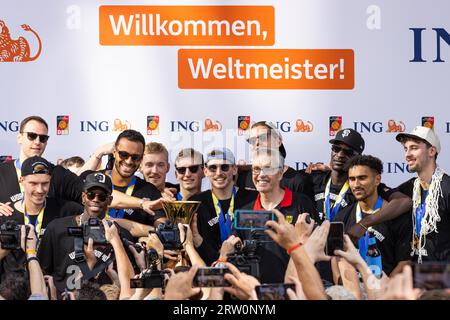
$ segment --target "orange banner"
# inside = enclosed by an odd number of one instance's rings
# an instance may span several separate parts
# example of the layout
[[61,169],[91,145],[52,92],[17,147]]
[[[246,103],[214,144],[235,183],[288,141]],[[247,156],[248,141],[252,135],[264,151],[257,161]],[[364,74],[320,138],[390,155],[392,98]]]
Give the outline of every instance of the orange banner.
[[182,89],[354,89],[354,51],[349,49],[204,49],[179,49],[178,54],[178,86]]
[[275,15],[273,6],[120,6],[107,5],[99,7],[99,36],[101,45],[210,45],[269,46],[274,44],[274,36],[275,30],[274,23]]

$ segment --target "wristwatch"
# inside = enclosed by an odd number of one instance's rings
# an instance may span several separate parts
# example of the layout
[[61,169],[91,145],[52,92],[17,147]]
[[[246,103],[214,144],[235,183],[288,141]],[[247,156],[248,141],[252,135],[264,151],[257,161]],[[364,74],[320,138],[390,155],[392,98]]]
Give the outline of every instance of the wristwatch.
[[144,209],[143,205],[145,201],[150,201],[150,199],[148,198],[142,198],[141,200],[140,198],[139,205],[141,209]]

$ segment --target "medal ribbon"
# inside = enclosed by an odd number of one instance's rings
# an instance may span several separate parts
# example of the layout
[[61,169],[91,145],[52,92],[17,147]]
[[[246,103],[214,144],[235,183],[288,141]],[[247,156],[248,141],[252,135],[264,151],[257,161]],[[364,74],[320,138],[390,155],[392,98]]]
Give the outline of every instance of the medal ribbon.
[[419,203],[420,203],[415,212],[415,220],[416,230],[415,230],[418,237],[420,237],[421,231],[421,224],[424,216],[426,212],[426,199],[428,195],[428,191],[427,189],[425,196],[423,203],[422,204],[421,196],[421,192],[419,192],[418,199]]
[[[124,209],[120,209],[110,208],[108,212],[109,217],[114,218],[123,218],[124,216],[125,211]],[[133,192],[136,182],[136,176],[133,176],[133,177],[127,187],[125,194],[131,196]],[[108,174],[112,179],[112,170],[110,170]],[[112,187],[112,190],[114,190],[114,184]]]
[[[34,229],[37,237],[37,246],[36,250],[39,246],[39,245],[41,234],[43,220],[46,204],[44,201],[44,204],[39,213],[34,225]],[[24,195],[21,202],[23,208],[24,220],[24,224],[30,224],[30,218],[27,212],[25,203],[24,202]]]
[[215,210],[217,215],[219,219],[220,234],[221,238],[221,243],[228,239],[231,231],[232,220],[234,219],[234,199],[236,195],[236,189],[233,185],[232,195],[228,212],[224,215],[219,201],[212,191],[212,197]]
[[347,181],[345,183],[341,189],[338,196],[335,201],[332,207],[330,207],[330,196],[331,180],[331,176],[328,181],[325,189],[325,193],[324,210],[326,217],[330,222],[333,221],[335,216],[339,211],[341,207],[342,201],[343,201],[345,196],[349,189],[349,185]]
[[[369,244],[369,233],[370,232],[366,231],[364,236],[361,237],[358,241],[359,251],[361,256],[365,259]],[[380,196],[379,196],[375,205],[373,209],[370,213],[370,214],[374,214],[380,210],[382,206],[383,200]],[[362,214],[361,209],[359,204],[358,202],[356,209],[356,223],[359,223],[362,219]]]

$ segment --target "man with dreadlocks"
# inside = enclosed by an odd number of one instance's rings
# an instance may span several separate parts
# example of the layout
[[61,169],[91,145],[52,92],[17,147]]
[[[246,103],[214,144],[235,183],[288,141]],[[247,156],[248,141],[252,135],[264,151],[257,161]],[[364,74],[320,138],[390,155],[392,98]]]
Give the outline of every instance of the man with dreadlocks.
[[405,156],[410,172],[417,172],[417,178],[413,178],[399,186],[399,190],[411,197],[413,201],[412,218],[413,225],[412,242],[412,258],[420,263],[423,261],[450,261],[450,177],[437,165],[436,160],[441,148],[439,139],[433,130],[422,126],[418,126],[409,134],[397,134],[396,139],[404,145]]

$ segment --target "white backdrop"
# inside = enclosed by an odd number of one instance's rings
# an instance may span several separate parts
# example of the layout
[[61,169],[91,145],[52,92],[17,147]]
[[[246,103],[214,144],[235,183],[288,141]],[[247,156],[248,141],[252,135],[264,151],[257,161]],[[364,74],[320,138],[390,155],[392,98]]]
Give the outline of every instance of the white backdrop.
[[[301,167],[303,162],[329,161],[329,116],[342,116],[342,127],[351,127],[361,131],[366,141],[366,153],[380,157],[385,163],[385,183],[394,186],[411,176],[405,169],[402,148],[395,140],[395,133],[387,132],[390,119],[408,132],[426,116],[434,117],[434,127],[441,139],[442,151],[438,162],[445,170],[450,170],[449,133],[450,114],[448,107],[450,48],[444,39],[440,38],[441,58],[446,62],[435,62],[438,38],[433,28],[441,28],[450,33],[450,2],[446,0],[423,1],[363,0],[202,1],[48,0],[0,0],[0,18],[9,28],[12,40],[22,36],[29,41],[31,56],[37,52],[38,44],[34,35],[20,28],[22,24],[29,24],[42,40],[42,52],[36,61],[28,62],[0,62],[0,155],[17,156],[17,123],[27,115],[38,114],[49,121],[51,135],[45,156],[52,161],[75,155],[86,157],[99,145],[114,140],[119,132],[113,131],[115,118],[143,133],[147,141],[165,142],[173,155],[181,148],[191,146],[206,152],[213,147],[225,145],[234,150],[238,159],[249,160],[245,137],[238,135],[238,116],[251,116],[251,121],[270,120],[278,124],[283,134],[288,164]],[[275,44],[263,49],[350,49],[354,51],[355,71],[355,87],[349,90],[187,89],[178,89],[178,49],[203,48],[185,45],[173,46],[104,46],[99,43],[99,5],[272,5],[275,12]],[[414,56],[414,32],[409,28],[422,28],[422,57],[427,62],[410,62]],[[147,116],[159,115],[159,134],[147,135]],[[61,115],[69,115],[68,135],[57,135],[57,117]],[[202,132],[206,118],[221,122],[222,132]],[[297,118],[313,123],[313,132],[294,132]],[[195,131],[185,130],[179,123],[186,125]],[[207,46],[207,48],[226,48],[230,47]]]

